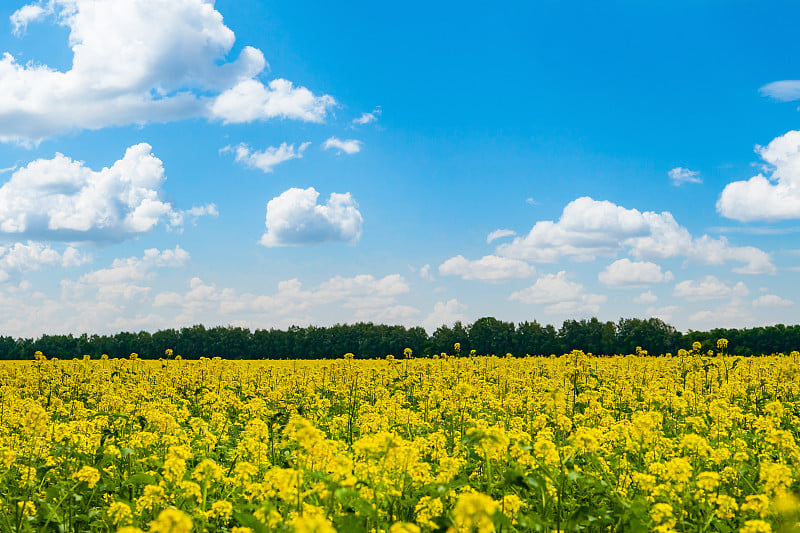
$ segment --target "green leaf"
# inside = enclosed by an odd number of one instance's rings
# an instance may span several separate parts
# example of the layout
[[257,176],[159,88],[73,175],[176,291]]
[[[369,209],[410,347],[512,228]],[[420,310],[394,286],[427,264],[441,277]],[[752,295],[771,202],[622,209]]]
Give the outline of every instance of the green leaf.
[[155,477],[149,474],[143,473],[138,473],[132,475],[128,477],[125,483],[135,485],[141,485],[154,484],[156,481]]
[[270,533],[266,526],[251,514],[242,513],[236,512],[234,515],[235,519],[243,526],[250,528],[257,533]]

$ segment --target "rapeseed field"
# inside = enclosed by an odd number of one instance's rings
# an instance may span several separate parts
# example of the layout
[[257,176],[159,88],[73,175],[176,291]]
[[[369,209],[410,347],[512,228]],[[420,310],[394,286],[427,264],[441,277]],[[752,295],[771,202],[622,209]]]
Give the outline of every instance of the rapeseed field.
[[278,361],[186,360],[168,350],[162,360],[108,359],[59,360],[37,353],[36,360],[0,363],[0,532],[267,532],[518,532],[618,531],[767,533],[799,530],[800,353],[747,358],[727,356],[722,338],[715,352],[701,352],[699,346],[666,355],[595,356],[578,351],[553,357],[478,356],[459,353],[415,358],[411,351],[377,360],[356,360],[349,354],[335,361]]

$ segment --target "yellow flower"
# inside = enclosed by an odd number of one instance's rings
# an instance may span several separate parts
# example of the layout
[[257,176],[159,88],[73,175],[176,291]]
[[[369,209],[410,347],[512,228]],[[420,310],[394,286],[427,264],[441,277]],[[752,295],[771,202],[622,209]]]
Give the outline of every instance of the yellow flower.
[[16,503],[23,515],[28,516],[35,516],[37,511],[35,504],[31,501],[20,501]]
[[770,524],[762,520],[749,520],[745,522],[743,527],[739,529],[739,533],[771,533],[772,531]]
[[416,525],[410,523],[404,522],[395,522],[389,529],[389,533],[419,533],[421,532],[420,528]]
[[229,519],[232,514],[233,508],[232,502],[224,501],[218,501],[213,503],[211,509],[208,513],[209,518]]
[[121,502],[114,502],[109,507],[107,513],[114,525],[119,525],[120,523],[127,522],[132,518],[132,510],[128,504]]
[[72,478],[82,482],[86,482],[89,488],[93,488],[100,479],[101,476],[98,470],[90,466],[83,466],[80,470],[72,475]]
[[719,486],[720,482],[720,475],[715,472],[705,471],[698,474],[696,478],[696,483],[699,488],[707,492],[712,492]]
[[738,506],[736,499],[728,495],[718,495],[715,500],[717,505],[715,513],[718,518],[723,519],[730,519],[735,517]]
[[675,522],[671,519],[673,519],[673,509],[671,505],[666,503],[657,503],[653,505],[651,510],[650,515],[653,521],[657,524]]
[[150,533],[189,533],[192,529],[193,525],[190,516],[174,507],[170,507],[160,512],[156,520],[150,523]]
[[222,478],[224,471],[217,463],[210,459],[203,459],[195,468],[192,474],[192,478],[204,483],[210,481],[218,480]]
[[433,520],[441,516],[443,512],[443,505],[441,500],[437,498],[432,498],[428,496],[423,496],[415,507],[415,521],[425,527],[432,529],[436,529],[438,526]]
[[459,532],[468,532],[477,531],[477,533],[488,533],[494,531],[493,515],[498,511],[498,504],[488,495],[477,492],[465,492],[460,494],[452,511],[453,520]]
[[757,514],[762,518],[767,516],[770,502],[768,496],[762,494],[760,495],[751,495],[746,497],[746,502],[741,505],[740,508],[741,512],[751,511]]

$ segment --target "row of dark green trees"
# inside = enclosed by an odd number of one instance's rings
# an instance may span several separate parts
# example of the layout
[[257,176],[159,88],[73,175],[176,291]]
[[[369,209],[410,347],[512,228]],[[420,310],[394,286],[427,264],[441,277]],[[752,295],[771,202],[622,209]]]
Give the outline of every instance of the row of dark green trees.
[[325,327],[291,327],[287,330],[228,327],[207,328],[202,325],[154,332],[123,332],[111,335],[44,335],[37,339],[18,339],[0,336],[0,359],[31,359],[37,350],[47,357],[72,358],[88,355],[94,358],[106,354],[110,357],[126,357],[135,352],[142,358],[161,358],[169,348],[184,358],[217,357],[233,359],[314,359],[337,358],[348,352],[359,358],[383,357],[389,353],[399,358],[408,347],[415,356],[455,352],[454,345],[459,342],[461,356],[471,353],[504,355],[510,353],[516,356],[562,354],[577,349],[596,354],[632,354],[639,347],[654,355],[690,348],[694,341],[702,342],[703,350],[715,349],[718,338],[728,339],[727,353],[743,355],[769,354],[800,349],[800,325],[789,326],[779,325],[746,329],[720,329],[682,333],[657,318],[646,319],[624,318],[616,322],[602,322],[597,319],[564,321],[560,329],[534,321],[515,324],[487,317],[466,325],[458,322],[451,326],[442,326],[430,335],[422,328],[363,323]]

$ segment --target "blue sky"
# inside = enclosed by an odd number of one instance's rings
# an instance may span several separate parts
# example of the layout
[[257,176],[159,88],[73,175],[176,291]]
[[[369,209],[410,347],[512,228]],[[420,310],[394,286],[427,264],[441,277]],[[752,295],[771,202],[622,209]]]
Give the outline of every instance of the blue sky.
[[800,136],[798,120],[800,42],[795,29],[800,7],[793,2],[612,2],[606,3],[520,2],[493,9],[484,3],[407,2],[398,7],[365,2],[149,0],[45,0],[33,3],[5,2],[0,9],[0,114],[0,333],[17,336],[229,324],[260,328],[367,321],[435,327],[485,316],[559,324],[566,318],[660,317],[682,330],[797,322],[800,213]]

